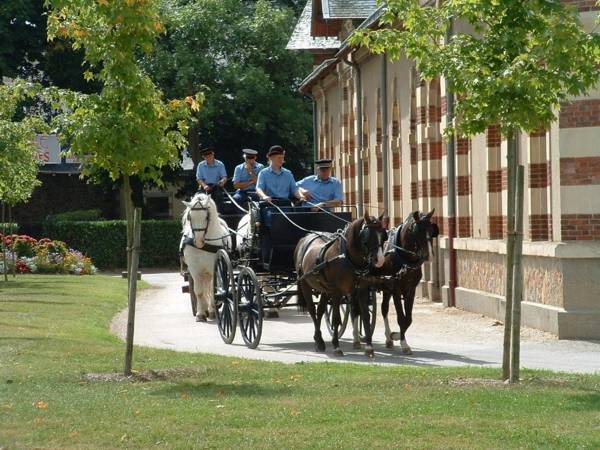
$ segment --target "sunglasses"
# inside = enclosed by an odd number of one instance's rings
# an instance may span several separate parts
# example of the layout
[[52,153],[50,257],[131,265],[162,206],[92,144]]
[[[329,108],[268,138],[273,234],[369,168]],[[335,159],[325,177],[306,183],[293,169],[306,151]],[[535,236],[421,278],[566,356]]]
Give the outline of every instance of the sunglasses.
[[256,155],[246,155],[246,157],[245,155],[246,159],[256,159]]

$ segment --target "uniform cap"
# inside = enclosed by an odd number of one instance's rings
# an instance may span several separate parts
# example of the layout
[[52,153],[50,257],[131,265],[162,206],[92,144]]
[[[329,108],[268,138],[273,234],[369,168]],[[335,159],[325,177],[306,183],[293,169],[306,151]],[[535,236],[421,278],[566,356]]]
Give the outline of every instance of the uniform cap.
[[315,163],[314,163],[317,168],[328,168],[332,167],[332,160],[330,159],[322,159],[320,160],[316,160]]
[[214,153],[215,151],[214,147],[207,147],[203,149],[200,152],[203,156],[210,153]]
[[251,149],[244,149],[242,150],[243,154],[247,155],[251,155],[255,156],[259,153],[255,150]]
[[267,154],[267,158],[268,157],[275,155],[285,154],[285,152],[281,146],[279,145],[273,145],[269,150]]

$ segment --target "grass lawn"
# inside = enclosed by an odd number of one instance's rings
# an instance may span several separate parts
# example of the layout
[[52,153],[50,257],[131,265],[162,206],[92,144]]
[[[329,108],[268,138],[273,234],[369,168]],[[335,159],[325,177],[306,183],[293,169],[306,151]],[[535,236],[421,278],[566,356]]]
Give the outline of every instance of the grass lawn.
[[288,365],[195,354],[135,348],[134,367],[139,370],[181,368],[169,379],[146,382],[115,382],[85,381],[84,373],[122,371],[124,344],[107,332],[111,317],[125,305],[125,280],[101,275],[88,277],[62,276],[23,276],[0,285],[0,448],[267,448],[436,448],[562,448],[600,449],[600,376],[559,374],[537,371],[523,371],[524,382],[514,388],[493,383],[499,370],[392,367],[324,363]]

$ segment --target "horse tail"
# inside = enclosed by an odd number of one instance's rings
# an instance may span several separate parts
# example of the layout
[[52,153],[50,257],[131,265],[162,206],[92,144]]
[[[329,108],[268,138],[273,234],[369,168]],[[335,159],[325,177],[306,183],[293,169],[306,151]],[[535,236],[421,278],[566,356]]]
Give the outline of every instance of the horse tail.
[[300,313],[305,314],[308,312],[308,300],[304,294],[303,287],[304,281],[300,279],[303,274],[299,273],[298,274],[300,278],[297,282],[297,308]]

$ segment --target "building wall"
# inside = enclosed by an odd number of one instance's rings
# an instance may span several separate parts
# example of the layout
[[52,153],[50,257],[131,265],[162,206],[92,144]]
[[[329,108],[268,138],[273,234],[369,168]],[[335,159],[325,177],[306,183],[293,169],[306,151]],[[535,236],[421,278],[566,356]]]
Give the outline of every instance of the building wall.
[[[448,223],[448,191],[446,143],[441,135],[446,123],[444,80],[420,81],[412,62],[405,59],[387,62],[387,123],[382,123],[382,57],[359,50],[351,58],[359,64],[362,76],[363,115],[359,118],[356,107],[359,99],[355,87],[356,71],[342,62],[313,89],[319,110],[319,156],[334,158],[337,176],[342,178],[347,201],[353,203],[358,197],[357,159],[363,160],[364,208],[372,214],[388,211],[393,225],[398,225],[413,210],[433,210],[442,234],[435,259],[425,265],[421,294],[433,299],[448,301],[448,260],[447,245]],[[561,337],[600,338],[600,238],[600,87],[581,98],[575,98],[561,106],[557,120],[550,128],[519,137],[518,161],[525,166],[524,243],[523,275],[524,281],[523,324],[557,333]],[[504,319],[504,286],[507,197],[507,144],[495,126],[470,139],[460,137],[456,142],[457,252],[458,286],[456,291],[457,307]],[[383,136],[389,136],[388,167],[388,186],[383,184]],[[588,2],[572,2],[582,10],[582,21],[591,29],[596,12],[587,12]],[[356,130],[359,119],[363,126],[364,146],[359,150]],[[385,191],[389,202],[383,203]]]

